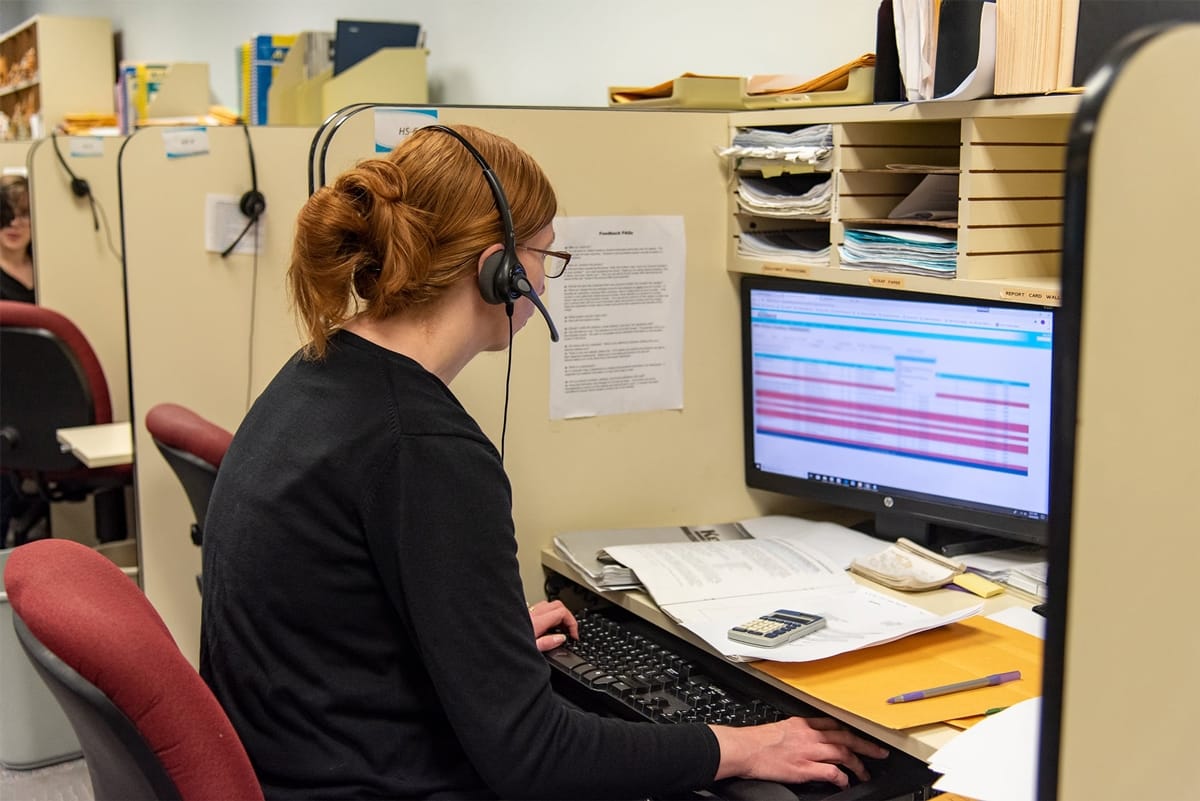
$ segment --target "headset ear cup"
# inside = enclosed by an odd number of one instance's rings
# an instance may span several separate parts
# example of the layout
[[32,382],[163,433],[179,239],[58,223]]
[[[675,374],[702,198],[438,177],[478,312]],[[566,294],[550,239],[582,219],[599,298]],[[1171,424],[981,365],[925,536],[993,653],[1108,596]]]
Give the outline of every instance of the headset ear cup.
[[479,289],[484,300],[491,304],[501,304],[511,302],[513,293],[512,282],[512,260],[507,250],[501,250],[487,257],[479,273]]
[[72,192],[75,197],[82,198],[90,196],[90,186],[86,180],[76,177],[71,177],[70,186]]
[[250,190],[243,194],[239,201],[239,208],[242,214],[248,218],[255,219],[262,215],[265,210],[266,204],[264,195],[256,190]]

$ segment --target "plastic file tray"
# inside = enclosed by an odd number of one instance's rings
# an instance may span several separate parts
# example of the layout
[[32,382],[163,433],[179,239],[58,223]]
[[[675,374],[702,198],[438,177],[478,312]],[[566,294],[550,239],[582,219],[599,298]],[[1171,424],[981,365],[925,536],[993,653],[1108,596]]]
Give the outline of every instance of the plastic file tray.
[[842,90],[784,94],[747,94],[745,77],[680,77],[673,81],[671,95],[616,103],[611,100],[614,93],[637,92],[639,87],[609,87],[609,107],[650,108],[730,109],[762,109],[822,106],[871,104],[874,98],[874,67],[857,67],[850,70],[847,87]]

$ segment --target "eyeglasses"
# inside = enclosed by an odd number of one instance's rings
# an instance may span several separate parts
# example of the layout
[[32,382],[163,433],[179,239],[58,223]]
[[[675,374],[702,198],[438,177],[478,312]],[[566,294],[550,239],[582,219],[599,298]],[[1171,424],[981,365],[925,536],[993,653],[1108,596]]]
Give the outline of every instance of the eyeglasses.
[[544,250],[524,245],[518,245],[518,248],[543,255],[543,266],[545,278],[556,278],[562,275],[567,267],[572,257],[569,252]]

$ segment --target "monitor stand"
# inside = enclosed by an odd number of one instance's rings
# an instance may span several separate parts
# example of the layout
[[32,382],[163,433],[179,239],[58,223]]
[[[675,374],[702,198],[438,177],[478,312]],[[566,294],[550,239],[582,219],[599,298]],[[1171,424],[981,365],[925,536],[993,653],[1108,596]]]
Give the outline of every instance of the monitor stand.
[[894,541],[903,537],[948,557],[998,550],[1012,549],[1028,544],[1005,538],[932,523],[908,515],[877,513],[875,517],[853,526],[854,529],[883,540]]

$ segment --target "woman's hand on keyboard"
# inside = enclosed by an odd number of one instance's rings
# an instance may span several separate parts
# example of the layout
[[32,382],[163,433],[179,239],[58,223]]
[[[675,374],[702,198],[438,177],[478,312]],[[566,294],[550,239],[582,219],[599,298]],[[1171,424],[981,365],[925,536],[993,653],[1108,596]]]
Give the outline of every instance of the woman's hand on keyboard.
[[861,781],[868,781],[870,777],[860,757],[885,758],[888,750],[849,731],[834,719],[793,717],[776,723],[739,728],[711,726],[718,739],[721,757],[716,779],[739,777],[794,783],[813,781],[827,781],[843,789],[849,785],[849,776],[838,766],[843,766]]
[[529,607],[530,616],[537,648],[542,652],[550,651],[563,643],[568,635],[573,639],[579,639],[578,624],[572,613],[559,601],[541,601]]

